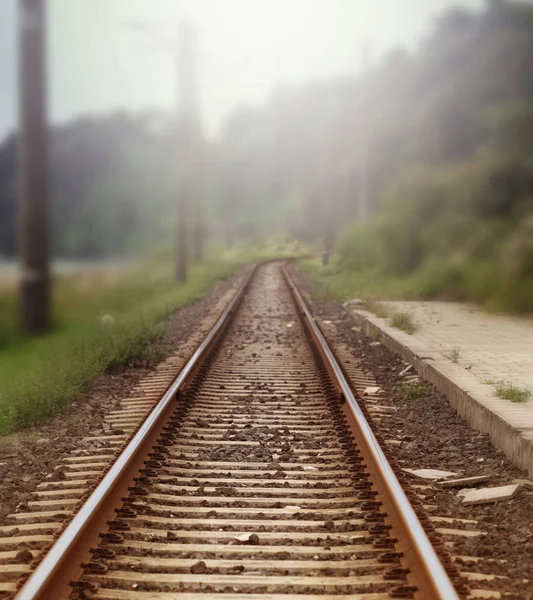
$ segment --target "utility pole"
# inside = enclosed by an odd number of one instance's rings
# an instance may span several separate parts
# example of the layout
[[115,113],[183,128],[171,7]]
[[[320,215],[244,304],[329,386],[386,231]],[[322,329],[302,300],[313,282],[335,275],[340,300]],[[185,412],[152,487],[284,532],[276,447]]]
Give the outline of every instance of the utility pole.
[[201,136],[199,119],[197,69],[197,42],[195,32],[189,24],[181,23],[179,30],[179,84],[180,82],[178,139],[179,149],[179,170],[180,174],[176,238],[176,276],[179,281],[186,281],[189,261],[189,239],[190,233],[193,258],[200,261],[203,254],[203,231],[200,177]]
[[49,214],[47,110],[46,93],[46,0],[19,0],[19,92],[20,112],[18,178],[18,195],[19,257],[21,269],[20,292],[21,329],[27,334],[36,334],[48,329],[50,317]]
[[[369,159],[368,155],[369,137],[369,128],[365,117],[360,124],[359,130],[360,134],[359,159],[358,198],[358,216],[359,220],[367,220],[370,214],[368,182],[369,170]],[[368,72],[370,64],[371,46],[370,41],[366,40],[361,44],[361,76],[364,77]]]

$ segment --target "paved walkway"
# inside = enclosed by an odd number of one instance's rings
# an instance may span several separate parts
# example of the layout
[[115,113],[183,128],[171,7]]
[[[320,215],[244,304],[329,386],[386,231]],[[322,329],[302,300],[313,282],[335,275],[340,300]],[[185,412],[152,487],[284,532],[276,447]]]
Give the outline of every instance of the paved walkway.
[[[458,353],[457,364],[468,370],[482,383],[504,381],[529,390],[533,395],[533,321],[507,316],[492,315],[462,303],[436,302],[416,302],[404,301],[385,303],[393,310],[405,311],[411,314],[418,327],[414,337],[421,340],[433,350],[438,351],[446,358],[453,356],[454,352]],[[533,411],[533,398],[527,401]]]
[[390,326],[389,320],[377,317],[352,305],[349,309],[368,335],[374,335],[379,330],[381,341],[391,350],[413,364],[420,375],[443,391],[454,408],[476,429],[489,434],[495,446],[501,449],[514,464],[528,471],[533,478],[533,396],[523,402],[512,402],[497,396],[495,385],[501,382],[533,393],[533,320],[489,314],[463,303],[394,301],[385,303],[389,309],[409,312],[418,327],[413,336]]

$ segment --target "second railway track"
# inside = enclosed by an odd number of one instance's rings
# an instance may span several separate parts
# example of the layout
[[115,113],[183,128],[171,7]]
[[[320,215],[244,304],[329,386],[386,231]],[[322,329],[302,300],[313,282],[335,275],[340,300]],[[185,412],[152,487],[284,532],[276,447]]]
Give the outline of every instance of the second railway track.
[[211,334],[138,432],[16,597],[22,600],[71,598],[113,600],[204,600],[215,597],[247,600],[333,597],[337,598],[379,600],[392,597],[458,599],[455,590],[369,428],[343,376],[293,283],[277,262],[261,266],[237,294]]

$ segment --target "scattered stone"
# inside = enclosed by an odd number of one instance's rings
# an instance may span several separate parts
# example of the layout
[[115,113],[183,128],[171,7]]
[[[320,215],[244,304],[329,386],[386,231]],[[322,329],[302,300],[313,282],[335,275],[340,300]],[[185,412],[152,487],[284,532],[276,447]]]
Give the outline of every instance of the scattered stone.
[[372,341],[374,342],[370,342],[369,345],[371,347],[377,347],[381,346],[381,343],[378,341]]
[[204,574],[208,572],[207,564],[203,561],[198,561],[191,566],[190,571],[193,574]]
[[108,327],[114,325],[115,320],[113,316],[106,314],[101,317],[100,321],[103,326]]
[[382,388],[378,386],[372,386],[365,388],[363,391],[363,395],[373,395],[378,394],[381,390]]
[[28,563],[32,561],[33,557],[32,553],[29,550],[26,549],[18,551],[14,558],[19,562],[24,563]]
[[248,540],[247,543],[251,545],[259,545],[260,541],[260,540],[258,535],[254,533],[250,535]]
[[48,444],[51,441],[47,438],[41,438],[35,443],[38,445]]
[[419,477],[424,479],[433,480],[445,479],[445,478],[458,475],[459,474],[455,472],[433,469],[414,469],[404,468],[402,470],[414,476]]
[[490,488],[484,488],[477,490],[462,490],[457,494],[463,497],[462,504],[469,505],[495,502],[512,498],[517,493],[520,486],[519,484],[511,484],[509,485],[501,486]]

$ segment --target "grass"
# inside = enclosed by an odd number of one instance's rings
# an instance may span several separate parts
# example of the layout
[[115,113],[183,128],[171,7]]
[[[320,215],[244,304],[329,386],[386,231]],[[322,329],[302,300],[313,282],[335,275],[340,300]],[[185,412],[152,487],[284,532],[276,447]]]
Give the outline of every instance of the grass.
[[390,313],[389,309],[386,305],[381,302],[378,302],[373,300],[369,300],[365,302],[365,308],[379,318],[385,318],[389,317]]
[[422,385],[415,386],[409,385],[403,385],[400,389],[400,393],[404,401],[409,401],[418,398],[422,397],[426,392],[426,387]]
[[[130,364],[141,359],[155,360],[151,343],[164,332],[163,320],[174,310],[192,302],[204,295],[216,280],[228,277],[237,265],[233,261],[217,260],[192,268],[188,283],[180,285],[173,281],[171,264],[147,264],[121,275],[113,282],[102,282],[98,285],[89,277],[71,277],[57,281],[54,292],[54,327],[45,335],[33,339],[15,335],[15,325],[7,332],[0,357],[0,434],[7,434],[53,416],[72,399],[85,390],[92,379],[111,367]],[[4,297],[4,304],[11,308],[12,323],[14,323],[16,303],[13,296],[10,303]],[[103,325],[100,317],[105,314],[112,315],[113,325]]]
[[456,364],[459,362],[460,356],[460,348],[458,347],[453,347],[450,351],[450,352],[445,355],[448,358],[454,363]]
[[512,384],[511,382],[505,381],[499,381],[494,383],[493,383],[495,390],[495,394],[499,397],[515,403],[522,403],[527,401],[531,396],[530,390],[526,388],[521,388]]
[[391,326],[399,329],[407,333],[412,335],[416,331],[417,327],[416,323],[415,323],[411,314],[407,312],[403,311],[395,311],[390,317],[389,322]]
[[[417,277],[389,277],[385,278],[373,271],[351,272],[341,268],[338,264],[337,258],[334,256],[330,265],[323,267],[319,258],[306,258],[300,261],[302,268],[311,278],[322,286],[328,295],[343,301],[350,300],[356,297],[362,299],[367,305],[384,298],[389,299],[418,299],[422,297],[420,290],[420,282]],[[379,302],[374,303],[379,306]]]
[[[141,265],[107,275],[99,271],[83,275],[57,278],[54,283],[53,326],[47,334],[31,339],[20,335],[17,328],[17,300],[14,288],[0,288],[0,434],[8,434],[54,416],[71,400],[87,389],[91,380],[108,369],[134,363],[139,360],[154,362],[162,358],[152,342],[164,333],[164,320],[174,311],[202,297],[216,281],[231,276],[238,264],[261,258],[277,258],[291,254],[284,249],[261,248],[257,249],[242,249],[218,254],[217,258],[192,267],[186,284],[175,283],[170,253],[159,255]],[[112,325],[101,322],[103,315],[113,316]]]

